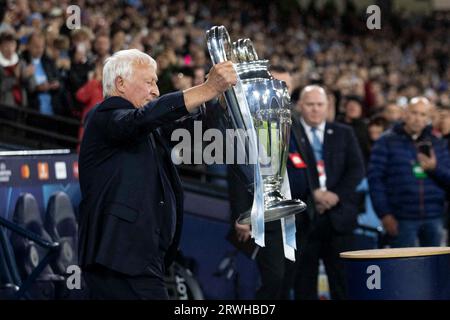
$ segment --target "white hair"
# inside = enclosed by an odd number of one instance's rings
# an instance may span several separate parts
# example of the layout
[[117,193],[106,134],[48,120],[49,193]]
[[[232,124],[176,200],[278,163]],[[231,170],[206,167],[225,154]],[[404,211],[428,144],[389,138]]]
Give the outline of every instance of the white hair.
[[431,106],[431,103],[429,99],[423,96],[418,96],[411,98],[411,99],[409,103],[408,107],[414,105],[421,103],[426,105]]
[[103,89],[103,94],[105,98],[112,95],[115,89],[115,79],[119,76],[125,79],[130,79],[133,69],[134,64],[146,65],[150,65],[156,69],[157,67],[156,61],[152,57],[145,53],[136,49],[130,49],[126,50],[122,50],[115,52],[112,56],[107,58],[104,63],[103,74],[103,79],[102,83]]
[[307,85],[309,86],[304,87],[300,94],[299,101],[302,101],[307,93],[309,93],[312,91],[317,91],[321,94],[328,100],[328,98],[326,92],[324,88],[318,85]]

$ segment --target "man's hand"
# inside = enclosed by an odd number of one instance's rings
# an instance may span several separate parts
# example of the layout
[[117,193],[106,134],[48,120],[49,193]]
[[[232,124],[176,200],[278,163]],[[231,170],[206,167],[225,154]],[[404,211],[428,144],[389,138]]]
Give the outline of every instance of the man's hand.
[[48,82],[45,82],[41,84],[36,86],[36,90],[39,92],[45,92],[49,90],[50,88],[50,86]]
[[217,96],[225,91],[237,83],[237,75],[233,66],[232,62],[228,61],[226,62],[220,63],[213,66],[210,70],[206,81],[204,84],[211,89],[212,92],[215,92],[215,96]]
[[250,229],[250,225],[245,225],[239,224],[236,220],[235,225],[235,230],[237,234],[238,240],[241,242],[245,242],[250,238],[251,234]]
[[436,156],[435,155],[434,150],[431,149],[430,156],[430,157],[424,154],[419,152],[417,157],[420,165],[425,171],[431,171],[435,169],[437,164]]
[[189,112],[196,112],[197,108],[203,103],[211,100],[215,98],[237,83],[238,76],[233,67],[232,63],[228,61],[214,65],[210,70],[207,81],[202,84],[192,88],[183,91],[185,106]]
[[60,85],[59,81],[56,80],[49,83],[49,90],[54,90],[59,89]]
[[66,58],[58,58],[60,59],[56,60],[56,66],[59,68],[66,69],[64,70],[69,70],[70,68],[71,63],[70,59]]
[[327,209],[327,207],[319,202],[316,202],[315,205],[316,206],[316,210],[319,214],[323,214]]
[[28,78],[34,75],[35,71],[35,69],[34,65],[30,64],[31,65],[28,65],[24,68],[23,73],[23,77]]
[[338,204],[339,200],[339,198],[337,194],[330,191],[325,191],[324,198],[325,203],[328,204],[329,208],[330,209]]
[[321,214],[335,206],[339,202],[339,198],[338,195],[332,192],[324,190],[316,189],[313,193],[314,199],[316,204],[316,208],[319,213],[320,214]]
[[398,223],[394,216],[390,214],[386,214],[382,219],[382,223],[384,228],[389,235],[394,237],[398,235]]

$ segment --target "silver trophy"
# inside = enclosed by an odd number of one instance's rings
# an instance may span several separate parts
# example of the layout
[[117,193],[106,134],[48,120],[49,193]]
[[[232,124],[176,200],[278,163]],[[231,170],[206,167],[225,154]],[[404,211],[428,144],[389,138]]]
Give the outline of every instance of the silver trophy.
[[[269,62],[265,60],[260,60],[252,43],[249,39],[240,39],[232,44],[227,30],[222,26],[216,26],[207,31],[207,45],[213,64],[232,60],[239,77],[238,84],[226,91],[224,95],[228,110],[234,129],[255,130],[257,141],[257,166],[262,178],[262,187],[264,199],[264,222],[272,221],[300,213],[306,209],[305,203],[297,199],[287,199],[283,197],[281,189],[285,175],[288,152],[288,146],[290,139],[291,115],[291,101],[285,82],[274,79],[269,71]],[[239,224],[252,224],[251,215],[251,210],[242,213],[238,219]],[[247,116],[249,110],[251,119]],[[246,145],[244,141],[237,142]]]

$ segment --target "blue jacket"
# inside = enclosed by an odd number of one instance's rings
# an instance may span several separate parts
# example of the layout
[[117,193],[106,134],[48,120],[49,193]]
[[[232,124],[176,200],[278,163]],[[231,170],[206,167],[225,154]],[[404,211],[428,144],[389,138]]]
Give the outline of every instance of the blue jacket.
[[410,219],[433,218],[443,216],[445,195],[450,186],[450,156],[444,141],[432,135],[430,127],[425,128],[417,141],[430,141],[437,159],[437,167],[432,171],[427,172],[427,177],[423,179],[416,178],[413,173],[413,165],[417,163],[417,149],[416,144],[404,130],[403,124],[399,123],[386,133],[374,144],[368,168],[368,177],[370,193],[375,211],[380,218],[389,213],[400,219]]

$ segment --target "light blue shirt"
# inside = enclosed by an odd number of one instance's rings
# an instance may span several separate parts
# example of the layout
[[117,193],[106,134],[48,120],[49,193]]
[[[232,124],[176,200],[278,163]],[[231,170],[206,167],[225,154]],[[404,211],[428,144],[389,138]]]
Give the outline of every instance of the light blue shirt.
[[[51,96],[49,93],[43,92],[38,94],[39,104],[39,109],[42,114],[50,115],[54,114],[51,102]],[[46,82],[48,82],[48,79],[44,69],[42,63],[41,59],[33,59],[32,64],[34,65],[35,69],[34,78],[36,82],[37,85],[40,85]]]

